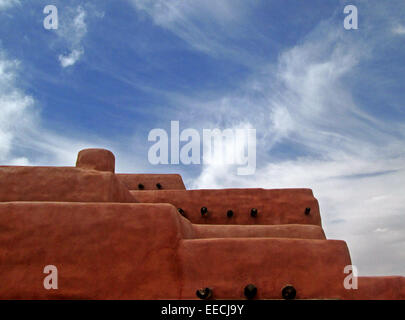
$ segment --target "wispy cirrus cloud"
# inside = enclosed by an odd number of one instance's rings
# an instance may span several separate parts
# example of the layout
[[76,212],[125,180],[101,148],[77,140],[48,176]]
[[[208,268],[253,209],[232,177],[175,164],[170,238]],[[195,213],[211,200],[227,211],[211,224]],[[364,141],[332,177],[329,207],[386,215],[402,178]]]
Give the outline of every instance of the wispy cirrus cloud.
[[47,165],[74,166],[78,151],[85,148],[96,147],[107,148],[113,151],[119,160],[116,168],[122,172],[134,172],[134,160],[137,164],[137,169],[142,171],[141,161],[136,160],[142,155],[128,153],[128,149],[133,150],[128,146],[131,141],[126,141],[126,136],[121,139],[123,146],[115,141],[110,141],[95,135],[86,135],[74,129],[68,130],[59,130],[51,129],[48,124],[44,122],[41,105],[38,100],[21,85],[21,81],[26,73],[26,67],[23,62],[9,57],[7,52],[0,47],[0,157],[1,165]]
[[25,95],[22,91],[15,87],[16,77],[15,71],[19,65],[19,61],[7,60],[4,53],[0,51],[0,102],[2,115],[0,118],[0,160],[3,161],[8,160],[12,163],[27,163],[27,159],[23,157],[19,158],[15,157],[10,158],[13,146],[15,134],[22,128],[28,125],[29,126],[32,121],[32,116],[26,116],[32,113],[33,99],[31,96]]
[[16,5],[19,5],[20,3],[20,1],[18,0],[0,0],[0,10],[2,10],[7,9]]
[[75,8],[65,8],[65,12],[61,19],[60,27],[57,31],[58,36],[67,44],[68,50],[71,52],[63,54],[60,54],[58,58],[62,67],[66,68],[74,65],[81,57],[84,53],[84,48],[82,42],[87,33],[87,29],[86,18],[87,14],[84,8],[80,5]]
[[[386,75],[370,77],[363,65],[377,58],[375,46],[378,42],[366,42],[367,34],[353,42],[351,35],[340,29],[332,21],[324,21],[301,43],[281,53],[277,63],[262,67],[261,72],[251,77],[235,96],[222,97],[215,101],[195,101],[191,104],[206,112],[218,110],[215,114],[216,122],[226,126],[236,124],[238,119],[242,119],[258,130],[259,138],[258,142],[259,164],[255,176],[248,177],[236,176],[232,167],[205,165],[197,178],[188,180],[192,188],[254,187],[277,188],[304,187],[312,188],[321,205],[323,224],[329,238],[343,239],[347,241],[351,250],[353,262],[358,266],[361,274],[405,274],[403,263],[405,242],[405,223],[401,222],[405,213],[404,184],[400,181],[405,181],[405,127],[400,119],[387,121],[375,115],[373,109],[357,101],[355,88],[352,84],[357,80],[366,83],[382,82]],[[386,113],[396,113],[387,100]]]
[[255,2],[248,2],[240,0],[225,0],[221,1],[209,0],[181,1],[183,0],[166,1],[162,0],[129,0],[138,12],[143,13],[150,17],[155,24],[170,31],[183,40],[193,48],[214,56],[221,55],[226,55],[228,58],[237,56],[235,51],[239,51],[239,56],[247,54],[247,51],[240,47],[236,48],[232,40],[239,38],[245,35],[251,38],[253,34],[246,30],[246,25],[242,26],[246,20],[247,13],[254,8]]

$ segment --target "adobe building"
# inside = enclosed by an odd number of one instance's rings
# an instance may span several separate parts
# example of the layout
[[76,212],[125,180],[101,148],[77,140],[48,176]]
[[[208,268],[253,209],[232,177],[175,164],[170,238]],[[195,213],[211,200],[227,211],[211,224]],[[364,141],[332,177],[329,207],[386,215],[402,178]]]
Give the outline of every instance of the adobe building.
[[[387,277],[358,277],[358,290],[349,290],[344,288],[344,268],[352,263],[345,241],[326,239],[322,226],[319,206],[310,189],[254,189],[186,190],[181,177],[173,174],[115,174],[115,158],[111,152],[103,149],[87,149],[79,152],[76,167],[28,167],[0,166],[0,299],[294,299],[405,299],[405,278],[397,276]],[[49,265],[57,267],[57,289],[45,289],[44,284],[44,268]]]

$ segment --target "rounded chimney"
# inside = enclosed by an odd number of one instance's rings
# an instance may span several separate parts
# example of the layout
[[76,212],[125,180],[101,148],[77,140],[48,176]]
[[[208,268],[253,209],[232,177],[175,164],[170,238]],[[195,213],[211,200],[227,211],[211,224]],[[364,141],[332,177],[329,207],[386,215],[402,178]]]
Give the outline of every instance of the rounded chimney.
[[91,149],[84,149],[79,152],[77,158],[76,167],[86,169],[101,171],[108,171],[114,173],[115,171],[115,158],[114,154],[110,151],[105,149],[99,149],[93,148]]

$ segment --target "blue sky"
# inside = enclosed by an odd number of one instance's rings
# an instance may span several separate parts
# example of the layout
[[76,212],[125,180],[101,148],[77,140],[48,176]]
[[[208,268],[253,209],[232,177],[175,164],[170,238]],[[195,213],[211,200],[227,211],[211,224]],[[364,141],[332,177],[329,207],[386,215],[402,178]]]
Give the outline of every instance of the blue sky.
[[[405,274],[405,8],[405,0],[382,1],[266,0],[186,0],[48,1],[0,0],[0,160],[2,164],[27,165],[73,165],[78,151],[86,147],[103,147],[115,152],[118,172],[179,172],[189,188],[259,187],[269,188],[311,187],[320,203],[324,227],[329,238],[346,240],[361,274]],[[180,129],[255,128],[257,132],[257,170],[254,176],[237,176],[234,168],[220,165],[150,165],[146,154],[152,143],[147,140],[149,131],[155,128],[169,129],[171,120],[180,121]],[[48,4],[56,5],[59,13],[59,29],[45,31],[43,9]],[[358,6],[359,30],[343,29],[344,7],[350,4]]]

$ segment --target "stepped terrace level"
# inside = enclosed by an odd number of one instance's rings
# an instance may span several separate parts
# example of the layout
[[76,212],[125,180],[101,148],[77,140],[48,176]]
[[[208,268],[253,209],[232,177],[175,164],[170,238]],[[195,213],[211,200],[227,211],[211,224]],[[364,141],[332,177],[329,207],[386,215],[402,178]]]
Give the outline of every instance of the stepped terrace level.
[[[398,276],[376,277],[358,277],[358,290],[348,289],[344,286],[347,275],[343,269],[352,263],[348,247],[344,241],[327,239],[323,230],[319,205],[310,189],[251,189],[187,190],[179,174],[115,174],[115,157],[110,151],[101,149],[87,149],[79,152],[76,167],[28,167],[0,166],[0,299],[295,299],[405,299],[405,278]],[[47,275],[43,273],[46,266],[55,266],[58,288],[44,286]]]

